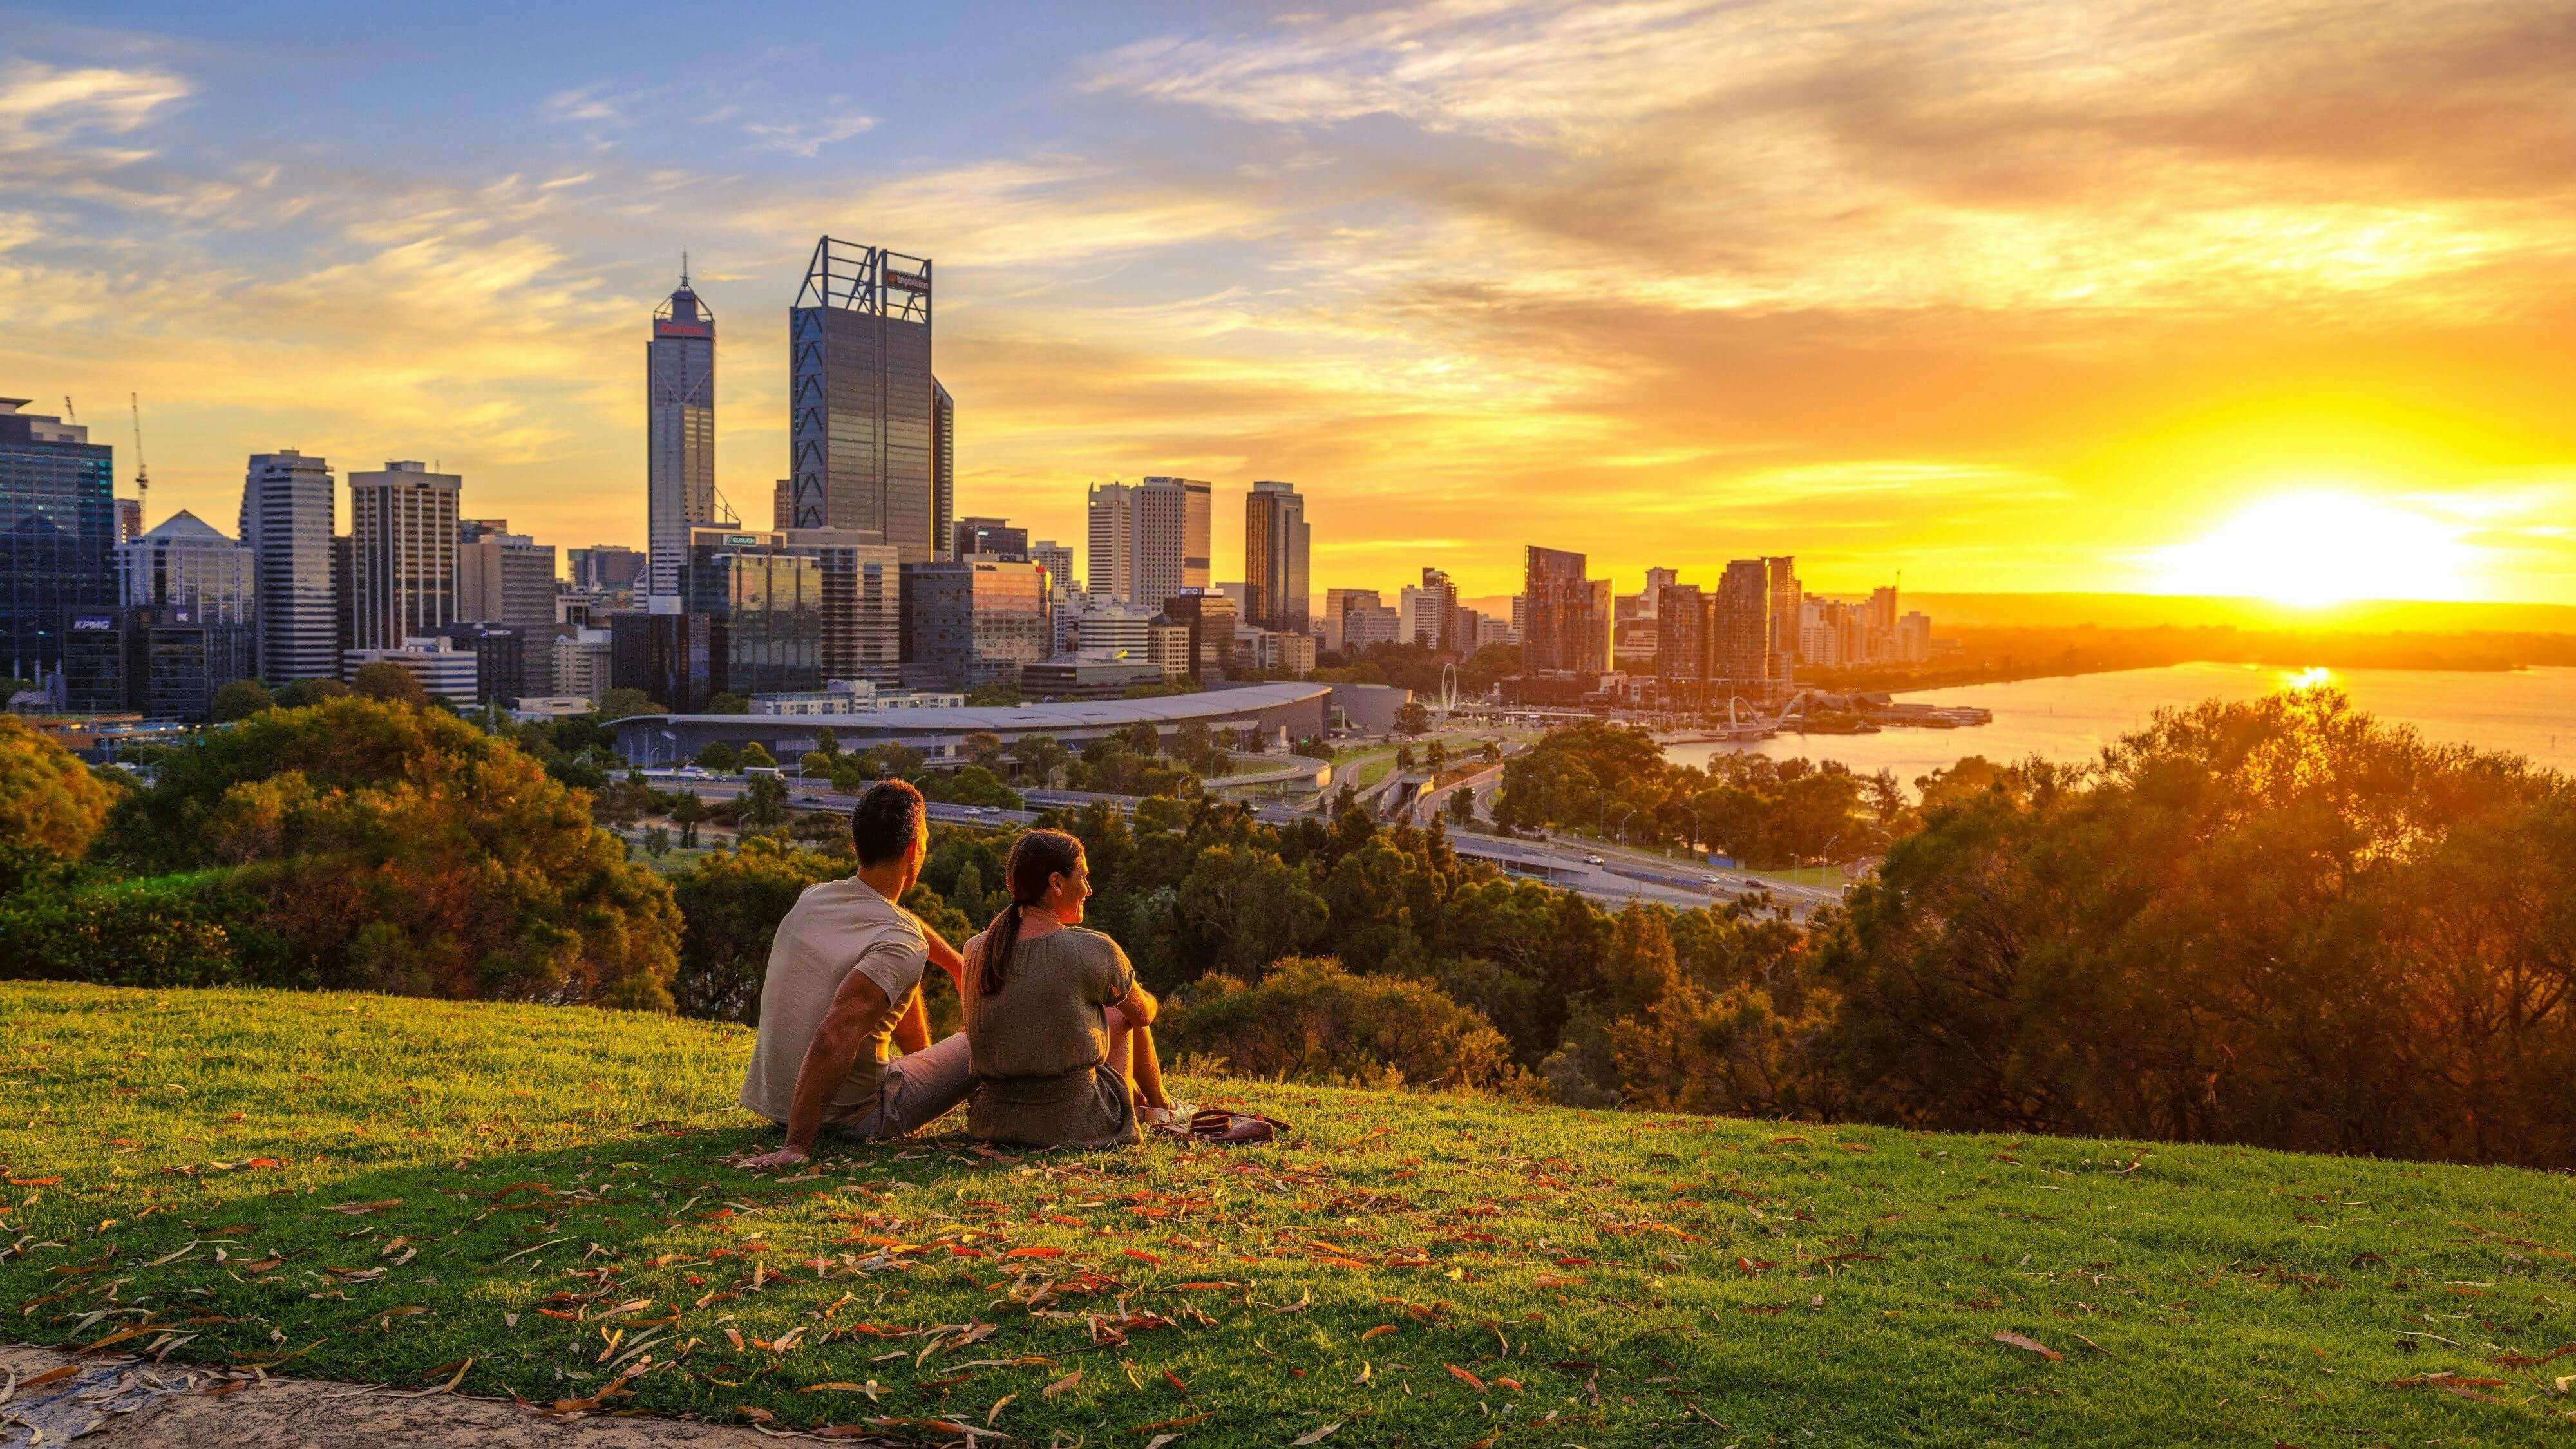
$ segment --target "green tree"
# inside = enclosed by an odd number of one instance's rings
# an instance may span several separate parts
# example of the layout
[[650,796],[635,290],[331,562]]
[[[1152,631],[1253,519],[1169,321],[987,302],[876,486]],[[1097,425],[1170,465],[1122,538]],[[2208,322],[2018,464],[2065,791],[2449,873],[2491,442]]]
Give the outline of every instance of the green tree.
[[[104,842],[145,874],[239,868],[221,878],[258,903],[258,925],[285,943],[305,985],[415,988],[446,997],[571,1002],[666,1009],[678,927],[669,891],[654,873],[627,864],[621,843],[594,825],[584,796],[557,784],[529,754],[450,715],[352,697],[256,714],[164,760],[155,783],[116,804]],[[388,930],[408,946],[398,971],[382,948]],[[371,923],[383,928],[363,942],[358,932]]]
[[716,851],[700,858],[670,878],[684,926],[672,991],[679,1011],[687,1015],[755,1025],[768,955],[776,928],[803,891],[814,884],[847,875],[851,862],[769,839],[753,839],[732,851]]
[[216,723],[227,723],[273,707],[276,701],[266,687],[257,680],[244,678],[229,681],[216,691],[209,703],[209,719]]
[[603,694],[597,712],[602,719],[611,720],[648,715],[668,715],[669,709],[649,699],[643,691],[630,688],[611,688]]
[[773,776],[764,775],[751,778],[743,792],[740,822],[745,829],[768,830],[784,823],[787,815],[785,807],[786,788],[783,781]]
[[837,755],[841,749],[836,731],[829,726],[818,728],[815,739],[815,751],[830,756]]
[[1021,737],[1010,745],[1008,753],[1023,769],[1031,781],[1040,786],[1046,786],[1072,759],[1071,752],[1051,734],[1034,734]]
[[1431,727],[1430,711],[1418,700],[1408,700],[1397,712],[1395,719],[1395,728],[1397,732],[1408,735],[1420,735]]
[[1448,812],[1452,821],[1458,826],[1471,826],[1475,821],[1475,792],[1472,786],[1461,785],[1451,793],[1448,803]]
[[644,831],[641,843],[646,854],[657,861],[666,856],[672,847],[671,835],[665,827],[653,826]]
[[734,771],[740,765],[740,753],[735,746],[725,741],[718,740],[711,742],[701,749],[696,758],[696,764],[710,770],[726,773]]
[[730,692],[718,692],[708,700],[703,712],[712,715],[747,715],[749,711],[749,700],[741,695]]
[[311,678],[293,681],[276,693],[275,704],[282,708],[298,708],[323,702],[330,699],[347,697],[355,693],[351,686],[339,680],[330,678]]
[[670,806],[669,815],[679,832],[679,845],[683,848],[694,848],[698,843],[698,827],[707,817],[707,806],[696,794],[683,791]]
[[776,760],[759,741],[749,741],[740,746],[737,758],[738,767],[746,770],[755,768],[770,769],[778,768]]
[[428,697],[417,676],[403,666],[389,661],[377,660],[360,665],[352,677],[351,684],[356,694],[371,699],[407,705],[417,708],[428,706]]
[[993,773],[1002,769],[1006,756],[1005,747],[999,735],[989,731],[975,731],[963,737],[960,746],[970,763]]
[[1299,870],[1268,850],[1217,845],[1202,851],[1178,887],[1172,908],[1177,946],[1195,970],[1225,971],[1249,980],[1276,960],[1294,954],[1319,936],[1328,919],[1327,907]]
[[1017,707],[1025,702],[1020,689],[1012,684],[994,683],[976,687],[966,692],[965,702],[968,707]]

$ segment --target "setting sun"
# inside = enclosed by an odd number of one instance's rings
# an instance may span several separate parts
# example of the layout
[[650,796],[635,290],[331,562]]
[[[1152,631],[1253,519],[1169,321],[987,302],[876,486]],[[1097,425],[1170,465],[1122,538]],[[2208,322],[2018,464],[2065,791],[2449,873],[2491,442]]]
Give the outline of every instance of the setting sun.
[[2265,498],[2247,507],[2195,541],[2157,551],[2152,557],[2162,589],[2175,593],[2257,597],[2313,608],[2361,599],[2466,599],[2479,594],[2473,580],[2475,551],[2453,523],[2340,492],[2302,492]]

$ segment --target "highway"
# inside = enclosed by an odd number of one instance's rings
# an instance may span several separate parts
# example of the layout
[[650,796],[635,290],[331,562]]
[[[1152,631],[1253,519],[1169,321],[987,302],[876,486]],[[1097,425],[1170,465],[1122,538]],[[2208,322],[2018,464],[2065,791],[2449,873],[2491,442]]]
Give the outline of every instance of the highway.
[[[1817,907],[1838,899],[1837,893],[1810,887],[1787,886],[1747,888],[1734,873],[1686,866],[1658,858],[1587,844],[1499,837],[1472,831],[1450,831],[1447,838],[1453,851],[1464,857],[1488,861],[1515,875],[1573,890],[1597,902],[1613,905],[1644,901],[1685,909],[1765,894],[1797,920],[1807,919]],[[929,802],[928,816],[939,823],[1000,829],[1034,824],[1048,809],[1073,809],[1096,802],[1132,814],[1140,797],[1065,790],[1032,790],[1021,793],[1030,810]],[[790,809],[846,812],[851,797],[789,779],[786,804]],[[660,781],[662,787],[683,786],[708,799],[733,799],[745,788],[737,779]],[[1265,823],[1283,826],[1314,817],[1312,812],[1279,805],[1251,806],[1254,816]],[[1713,887],[1706,882],[1712,875],[1723,883]]]

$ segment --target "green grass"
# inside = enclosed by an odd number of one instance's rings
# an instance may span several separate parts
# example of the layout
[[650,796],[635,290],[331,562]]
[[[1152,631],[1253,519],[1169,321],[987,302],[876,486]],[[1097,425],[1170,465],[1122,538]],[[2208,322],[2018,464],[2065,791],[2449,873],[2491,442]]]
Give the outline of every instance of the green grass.
[[[1960,1444],[2535,1444],[2576,1432],[2553,1385],[2576,1361],[2529,1362],[2576,1338],[2576,1196],[2563,1176],[2190,1147],[1950,1136],[1555,1110],[1466,1099],[1193,1080],[1194,1095],[1236,1092],[1301,1129],[1278,1147],[986,1156],[958,1138],[846,1150],[786,1182],[733,1171],[721,1159],[769,1140],[732,1106],[750,1035],[738,1029],[594,1011],[257,992],[146,992],[1,983],[1,1297],[16,1339],[168,1350],[171,1358],[405,1385],[444,1382],[466,1359],[462,1392],[586,1398],[622,1380],[614,1407],[806,1426],[956,1416],[1030,1443],[1279,1445],[1338,1422],[1337,1445]],[[1995,1340],[2024,1334],[2062,1362]]]

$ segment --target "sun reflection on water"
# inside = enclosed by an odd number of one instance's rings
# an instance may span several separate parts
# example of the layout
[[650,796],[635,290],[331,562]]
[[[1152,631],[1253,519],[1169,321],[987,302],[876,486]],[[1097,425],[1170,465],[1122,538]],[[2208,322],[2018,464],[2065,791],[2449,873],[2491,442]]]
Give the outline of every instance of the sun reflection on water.
[[2332,686],[2336,680],[2332,670],[2322,666],[2312,666],[2296,672],[2284,672],[2281,677],[2280,689],[2286,692],[2297,692]]

